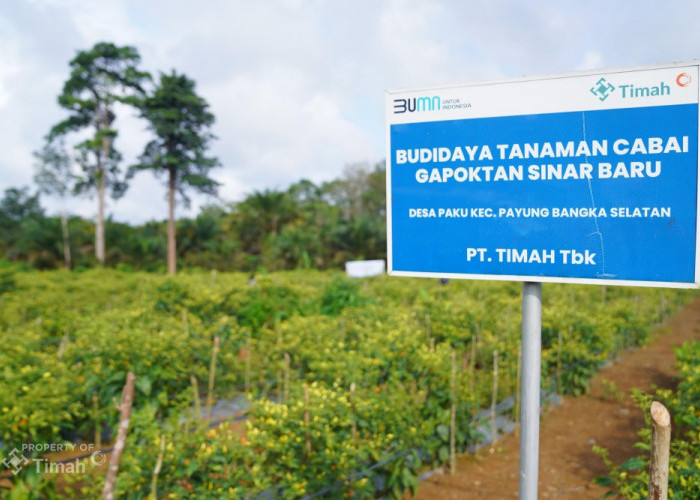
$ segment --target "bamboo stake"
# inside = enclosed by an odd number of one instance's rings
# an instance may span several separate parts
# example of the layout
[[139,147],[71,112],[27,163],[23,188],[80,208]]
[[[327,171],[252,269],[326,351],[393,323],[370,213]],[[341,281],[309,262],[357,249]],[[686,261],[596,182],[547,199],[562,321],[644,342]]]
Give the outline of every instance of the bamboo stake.
[[135,376],[132,372],[128,372],[126,378],[126,382],[123,389],[120,403],[118,407],[120,414],[120,423],[118,428],[116,441],[111,455],[106,478],[102,494],[103,500],[113,500],[114,496],[114,487],[119,467],[120,460],[125,447],[127,434],[129,426],[134,393]]
[[278,360],[277,364],[278,368],[276,372],[277,386],[277,403],[283,403],[283,372]]
[[258,386],[264,388],[265,391],[267,391],[267,379],[268,373],[267,366],[263,364],[258,372]]
[[498,396],[498,351],[494,349],[493,354],[493,388],[491,406],[491,430],[492,446],[495,442],[498,434],[496,422],[496,407]]
[[498,400],[498,350],[493,350],[493,370],[492,379],[493,377],[492,395],[490,409],[490,422],[492,443],[495,442],[498,432],[496,422],[496,407]]
[[350,403],[352,414],[352,422],[351,435],[352,443],[353,447],[356,447],[357,441],[357,429],[356,418],[357,420],[355,405],[355,395],[356,385],[353,381],[350,385]]
[[247,331],[246,346],[247,355],[245,361],[245,389],[246,395],[250,395],[251,385],[251,361],[252,355],[251,340],[250,331]]
[[504,330],[506,335],[507,335],[510,329],[511,313],[511,306],[510,303],[507,307],[506,311],[505,320],[505,326]]
[[305,383],[304,388],[304,400],[305,406],[304,415],[304,419],[306,430],[305,434],[306,446],[306,453],[308,458],[311,454],[310,425],[309,399],[309,387]]
[[283,398],[282,403],[286,403],[288,400],[288,395],[290,375],[290,356],[288,352],[284,352],[284,383]]
[[456,354],[454,348],[451,353],[451,365],[450,388],[451,409],[450,410],[450,440],[449,444],[450,450],[450,474],[454,475],[456,471]]
[[186,333],[188,330],[188,313],[187,309],[183,309],[182,312],[182,323],[183,329]]
[[158,476],[161,470],[164,456],[165,448],[165,435],[161,433],[160,439],[160,443],[159,452],[153,474],[151,485],[151,500],[157,500],[157,484]]
[[101,449],[101,422],[99,416],[99,404],[97,392],[93,392],[92,396],[93,416],[95,428],[94,429],[94,443],[97,450]]
[[195,411],[197,420],[200,420],[202,415],[201,412],[201,403],[198,386],[198,382],[195,376],[191,375],[190,377],[193,390],[193,400],[195,407]]
[[562,360],[563,338],[562,331],[558,331],[558,339],[557,362],[557,370],[556,374],[557,382],[557,392],[561,395],[563,395],[562,380]]
[[212,408],[214,401],[214,390],[216,371],[216,363],[219,350],[220,340],[219,336],[217,334],[214,338],[210,367],[207,397],[206,418],[206,422],[211,422],[212,412]]
[[430,316],[427,312],[425,316],[426,330],[426,342],[429,346],[431,343],[431,329]]
[[[277,366],[276,376],[277,382],[277,399],[279,403],[283,397],[282,390],[283,392],[282,368],[278,362],[274,364],[278,365]],[[275,320],[275,329],[277,333],[277,347],[281,350],[282,342],[282,336],[281,332],[277,318]]]
[[475,328],[474,336],[473,334],[471,344],[470,369],[470,392],[475,398],[475,376],[476,356],[477,352],[478,332],[478,324]]
[[57,360],[61,360],[69,343],[70,339],[69,330],[67,326],[64,330],[64,334],[63,338],[62,338],[57,351]]
[[651,404],[650,412],[652,419],[652,432],[651,457],[648,500],[666,500],[668,496],[669,461],[671,433],[671,419],[668,411],[663,404],[655,401]]

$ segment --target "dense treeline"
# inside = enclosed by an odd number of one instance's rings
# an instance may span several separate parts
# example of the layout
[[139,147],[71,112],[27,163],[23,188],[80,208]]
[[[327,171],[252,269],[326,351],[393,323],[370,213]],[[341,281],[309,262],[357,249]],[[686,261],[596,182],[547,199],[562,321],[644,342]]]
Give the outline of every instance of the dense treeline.
[[[204,207],[195,218],[175,218],[176,203],[188,204],[190,191],[216,196],[220,185],[210,174],[211,169],[222,166],[218,158],[209,154],[215,117],[206,100],[197,94],[195,81],[174,70],[155,77],[142,68],[138,48],[101,41],[88,50],[79,50],[69,64],[69,74],[56,100],[67,116],[48,131],[43,146],[34,152],[36,192],[29,188],[9,188],[0,202],[0,257],[41,269],[60,267],[83,269],[98,265],[175,273],[178,266],[247,271],[335,267],[350,259],[383,258],[386,252],[384,164],[348,166],[342,178],[318,185],[304,179],[284,190],[255,191],[240,203],[228,204],[218,203]],[[105,217],[105,197],[119,198],[125,194],[132,176],[146,170],[167,181],[168,220],[136,226],[115,222]],[[114,144],[119,135],[115,117],[127,107],[147,122],[147,143],[136,164],[125,166]],[[47,216],[38,199],[45,194],[65,201],[82,193],[98,200],[95,222],[61,212],[59,217]]]
[[[341,178],[318,185],[304,179],[283,190],[265,190],[252,193],[241,202],[227,204],[221,203],[205,206],[196,217],[176,220],[177,256],[180,266],[244,271],[339,267],[347,260],[386,258],[385,195],[385,170],[383,162],[373,166],[360,164],[347,167]],[[64,265],[61,218],[47,215],[40,203],[40,195],[26,188],[7,188],[0,203],[0,253],[8,260],[41,269],[59,268]],[[104,264],[110,267],[129,268],[153,271],[165,270],[167,247],[167,221],[152,221],[138,227],[108,219],[105,224],[106,255]],[[94,253],[95,223],[75,216],[67,218],[73,269],[89,268],[99,265]]]

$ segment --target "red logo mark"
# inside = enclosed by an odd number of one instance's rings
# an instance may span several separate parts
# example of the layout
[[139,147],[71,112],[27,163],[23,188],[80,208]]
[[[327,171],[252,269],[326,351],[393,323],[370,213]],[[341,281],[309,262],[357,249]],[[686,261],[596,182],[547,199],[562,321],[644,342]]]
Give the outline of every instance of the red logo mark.
[[685,87],[690,84],[691,80],[691,76],[686,73],[682,73],[677,76],[676,81],[677,85],[681,87]]

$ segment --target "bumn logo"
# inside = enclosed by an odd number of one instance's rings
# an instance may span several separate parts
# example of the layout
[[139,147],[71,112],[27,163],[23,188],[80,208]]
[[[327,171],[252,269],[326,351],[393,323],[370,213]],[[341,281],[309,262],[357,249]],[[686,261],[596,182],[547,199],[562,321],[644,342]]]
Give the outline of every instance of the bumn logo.
[[616,88],[611,84],[603,77],[601,77],[594,86],[590,88],[590,92],[600,100],[601,102],[606,100]]
[[394,114],[399,114],[407,112],[433,111],[441,109],[441,98],[438,96],[422,96],[422,97],[406,99],[394,99],[393,103],[394,105]]

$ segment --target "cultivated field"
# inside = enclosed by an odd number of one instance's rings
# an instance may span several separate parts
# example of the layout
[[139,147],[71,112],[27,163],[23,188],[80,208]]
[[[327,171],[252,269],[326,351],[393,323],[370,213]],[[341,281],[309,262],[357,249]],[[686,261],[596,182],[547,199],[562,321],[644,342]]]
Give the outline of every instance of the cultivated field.
[[[2,380],[0,387],[0,456],[34,445],[81,443],[108,456],[119,414],[116,408],[128,371],[136,374],[134,408],[117,482],[117,496],[146,497],[243,498],[265,493],[270,497],[366,497],[387,494],[398,497],[417,486],[420,473],[450,461],[452,451],[471,450],[512,429],[518,413],[521,284],[378,277],[353,281],[336,272],[299,271],[256,275],[191,272],[168,278],[152,274],[97,270],[80,273],[9,271],[0,275],[0,329]],[[694,295],[685,291],[545,284],[543,291],[543,387],[545,393],[582,394],[596,370],[625,350],[646,342],[655,327]],[[2,485],[41,496],[96,498],[102,489],[105,467],[88,458],[70,470],[39,472],[32,462],[15,476],[8,471]],[[58,457],[35,452],[32,457],[49,463]]]

